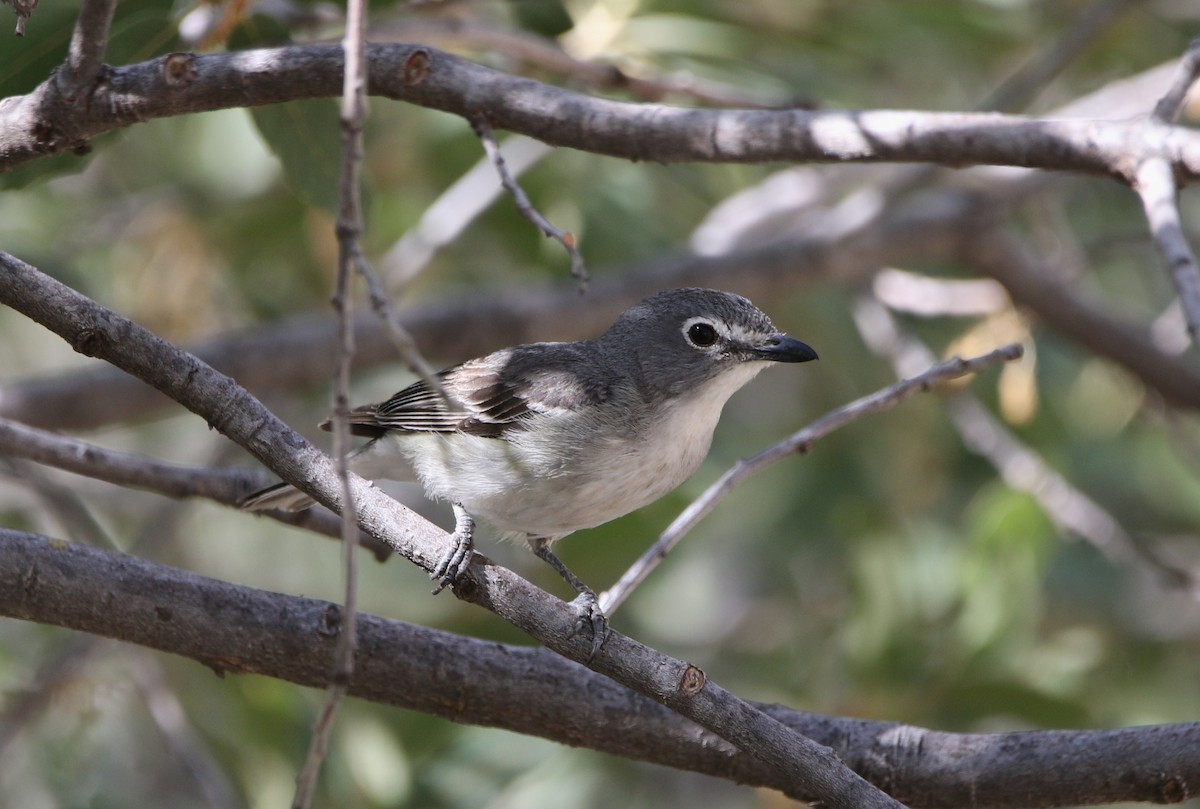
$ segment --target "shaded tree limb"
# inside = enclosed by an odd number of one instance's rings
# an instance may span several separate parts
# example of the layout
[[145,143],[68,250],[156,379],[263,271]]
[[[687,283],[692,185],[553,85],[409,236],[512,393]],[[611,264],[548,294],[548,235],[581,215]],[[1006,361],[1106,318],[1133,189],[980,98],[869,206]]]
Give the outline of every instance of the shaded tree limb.
[[[0,418],[0,455],[23,459],[117,485],[145,490],[175,498],[199,497],[229,506],[235,505],[247,495],[271,482],[269,476],[258,470],[234,468],[193,467],[159,461],[102,447]],[[257,512],[256,516],[272,519],[332,538],[341,539],[341,520],[327,510],[312,509],[299,512]],[[360,532],[358,543],[369,550],[380,562],[392,554],[391,547],[375,538]]]
[[1192,403],[1200,392],[1200,370],[1195,364],[1170,357],[1155,346],[1146,329],[1108,314],[1079,296],[1055,279],[1052,268],[1044,266],[1015,235],[999,228],[993,217],[983,216],[977,223],[978,229],[962,241],[962,261],[1000,282],[1007,290],[1015,303],[1035,313],[1041,321],[1082,347],[1119,365],[1174,406],[1194,408]]
[[[786,791],[800,799],[815,795],[793,789],[786,776],[653,701],[543,649],[486,642],[364,614],[360,616],[360,648],[349,693],[364,699],[428,713],[453,721],[497,727],[630,758]],[[0,612],[8,616],[103,635],[195,659],[219,673],[255,673],[321,689],[329,683],[329,658],[336,641],[340,610],[336,604],[231,584],[141,559],[0,528]],[[1103,730],[970,734],[941,733],[901,724],[828,717],[763,705],[758,707],[789,727],[832,748],[861,774],[917,807],[1048,807],[1125,801],[1178,802],[1193,796],[1200,779],[1200,723]]]
[[[865,276],[881,264],[909,261],[920,256],[952,257],[958,243],[958,219],[947,215],[947,206],[930,206],[928,212],[894,214],[866,229],[833,240],[816,235],[765,244],[719,256],[701,256],[687,252],[671,254],[648,263],[610,272],[590,283],[587,297],[581,297],[574,283],[545,288],[499,289],[438,301],[424,301],[399,315],[418,344],[437,347],[443,361],[462,361],[513,344],[551,339],[573,340],[594,337],[608,327],[619,312],[652,293],[674,286],[713,286],[760,299],[786,294],[826,279],[851,280]],[[204,362],[239,380],[256,395],[326,385],[335,358],[336,326],[332,316],[307,314],[270,326],[219,337],[200,346],[193,352]],[[0,383],[0,415],[35,426],[62,429],[90,429],[105,424],[150,416],[172,405],[169,398],[130,375],[113,368],[100,367],[48,377]],[[359,368],[394,362],[396,355],[387,327],[375,318],[363,316],[355,321],[356,364]],[[948,211],[962,215],[956,196]]]
[[[584,299],[572,283],[543,289],[497,290],[438,301],[425,301],[399,315],[418,344],[438,347],[440,359],[457,362],[513,344],[550,339],[583,339],[603,332],[616,314],[651,293],[673,286],[715,286],[763,300],[805,289],[819,281],[851,282],[865,279],[879,267],[928,260],[960,259],[1005,285],[1019,302],[1029,301],[1043,323],[1083,347],[1122,366],[1176,407],[1200,410],[1200,370],[1184,358],[1169,355],[1157,347],[1144,326],[1115,317],[1054,280],[1022,246],[1010,243],[1002,256],[985,254],[994,240],[977,237],[976,230],[995,228],[1006,208],[991,197],[946,191],[924,200],[920,211],[890,211],[866,227],[831,238],[813,233],[710,256],[681,252],[596,277]],[[0,383],[0,416],[42,427],[79,430],[152,415],[172,405],[169,399],[137,379],[114,368],[99,367]],[[329,316],[308,314],[254,330],[218,337],[194,349],[203,361],[242,381],[257,396],[326,384],[334,359],[335,323]],[[374,317],[360,317],[356,323],[357,366],[362,368],[396,360],[388,329]]]

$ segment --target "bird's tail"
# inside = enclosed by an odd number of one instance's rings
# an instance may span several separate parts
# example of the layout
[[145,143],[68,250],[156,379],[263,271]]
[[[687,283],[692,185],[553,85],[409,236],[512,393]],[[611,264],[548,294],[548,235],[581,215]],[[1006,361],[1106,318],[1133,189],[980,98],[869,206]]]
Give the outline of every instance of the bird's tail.
[[[376,439],[350,453],[348,460],[350,470],[370,480],[382,478],[404,482],[416,482],[417,478],[414,472],[392,442],[386,439]],[[253,493],[240,501],[239,508],[251,511],[278,510],[291,511],[302,511],[316,504],[312,498],[288,484],[281,482]]]
[[258,491],[246,497],[238,504],[241,509],[251,511],[280,510],[292,512],[301,511],[315,505],[315,501],[306,494],[286,483],[282,482]]

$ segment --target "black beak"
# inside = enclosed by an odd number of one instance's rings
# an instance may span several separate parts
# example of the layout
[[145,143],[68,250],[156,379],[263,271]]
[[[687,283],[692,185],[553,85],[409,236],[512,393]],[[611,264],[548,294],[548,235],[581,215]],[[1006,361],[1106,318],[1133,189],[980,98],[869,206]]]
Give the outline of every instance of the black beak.
[[754,348],[752,353],[755,359],[770,361],[796,363],[817,360],[818,356],[815,350],[803,342],[782,334],[777,334],[770,338],[761,345]]

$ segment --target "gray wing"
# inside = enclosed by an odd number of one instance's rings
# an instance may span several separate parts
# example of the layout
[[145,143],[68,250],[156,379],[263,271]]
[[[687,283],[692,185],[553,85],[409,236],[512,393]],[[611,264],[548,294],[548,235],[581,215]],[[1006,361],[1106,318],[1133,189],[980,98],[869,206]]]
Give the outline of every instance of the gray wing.
[[[524,429],[529,418],[535,414],[576,409],[586,404],[598,403],[609,396],[608,386],[589,382],[592,358],[575,344],[537,344],[505,350],[443,371],[437,374],[451,400],[450,404],[424,381],[419,381],[402,390],[386,401],[354,409],[350,415],[351,431],[357,435],[377,437],[390,430],[432,432],[456,432],[498,438],[510,431]],[[320,426],[330,430],[328,420]]]

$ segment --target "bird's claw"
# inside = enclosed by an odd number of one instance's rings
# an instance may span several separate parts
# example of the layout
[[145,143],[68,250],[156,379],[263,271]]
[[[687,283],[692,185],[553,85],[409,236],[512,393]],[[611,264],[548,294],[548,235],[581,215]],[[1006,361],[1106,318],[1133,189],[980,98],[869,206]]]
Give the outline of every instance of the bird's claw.
[[587,660],[589,663],[600,650],[607,639],[609,632],[608,620],[599,607],[598,598],[594,592],[588,590],[579,594],[570,604],[577,614],[573,632],[577,635],[586,631],[591,634],[592,644]]
[[473,540],[474,522],[462,507],[455,504],[456,527],[453,536],[454,546],[442,556],[430,575],[431,579],[438,582],[432,592],[436,596],[446,587],[455,585],[468,568],[473,551]]
[[473,551],[471,542],[464,543],[460,537],[454,546],[442,557],[430,575],[431,580],[438,581],[432,592],[435,596],[448,586],[453,586],[468,568]]

